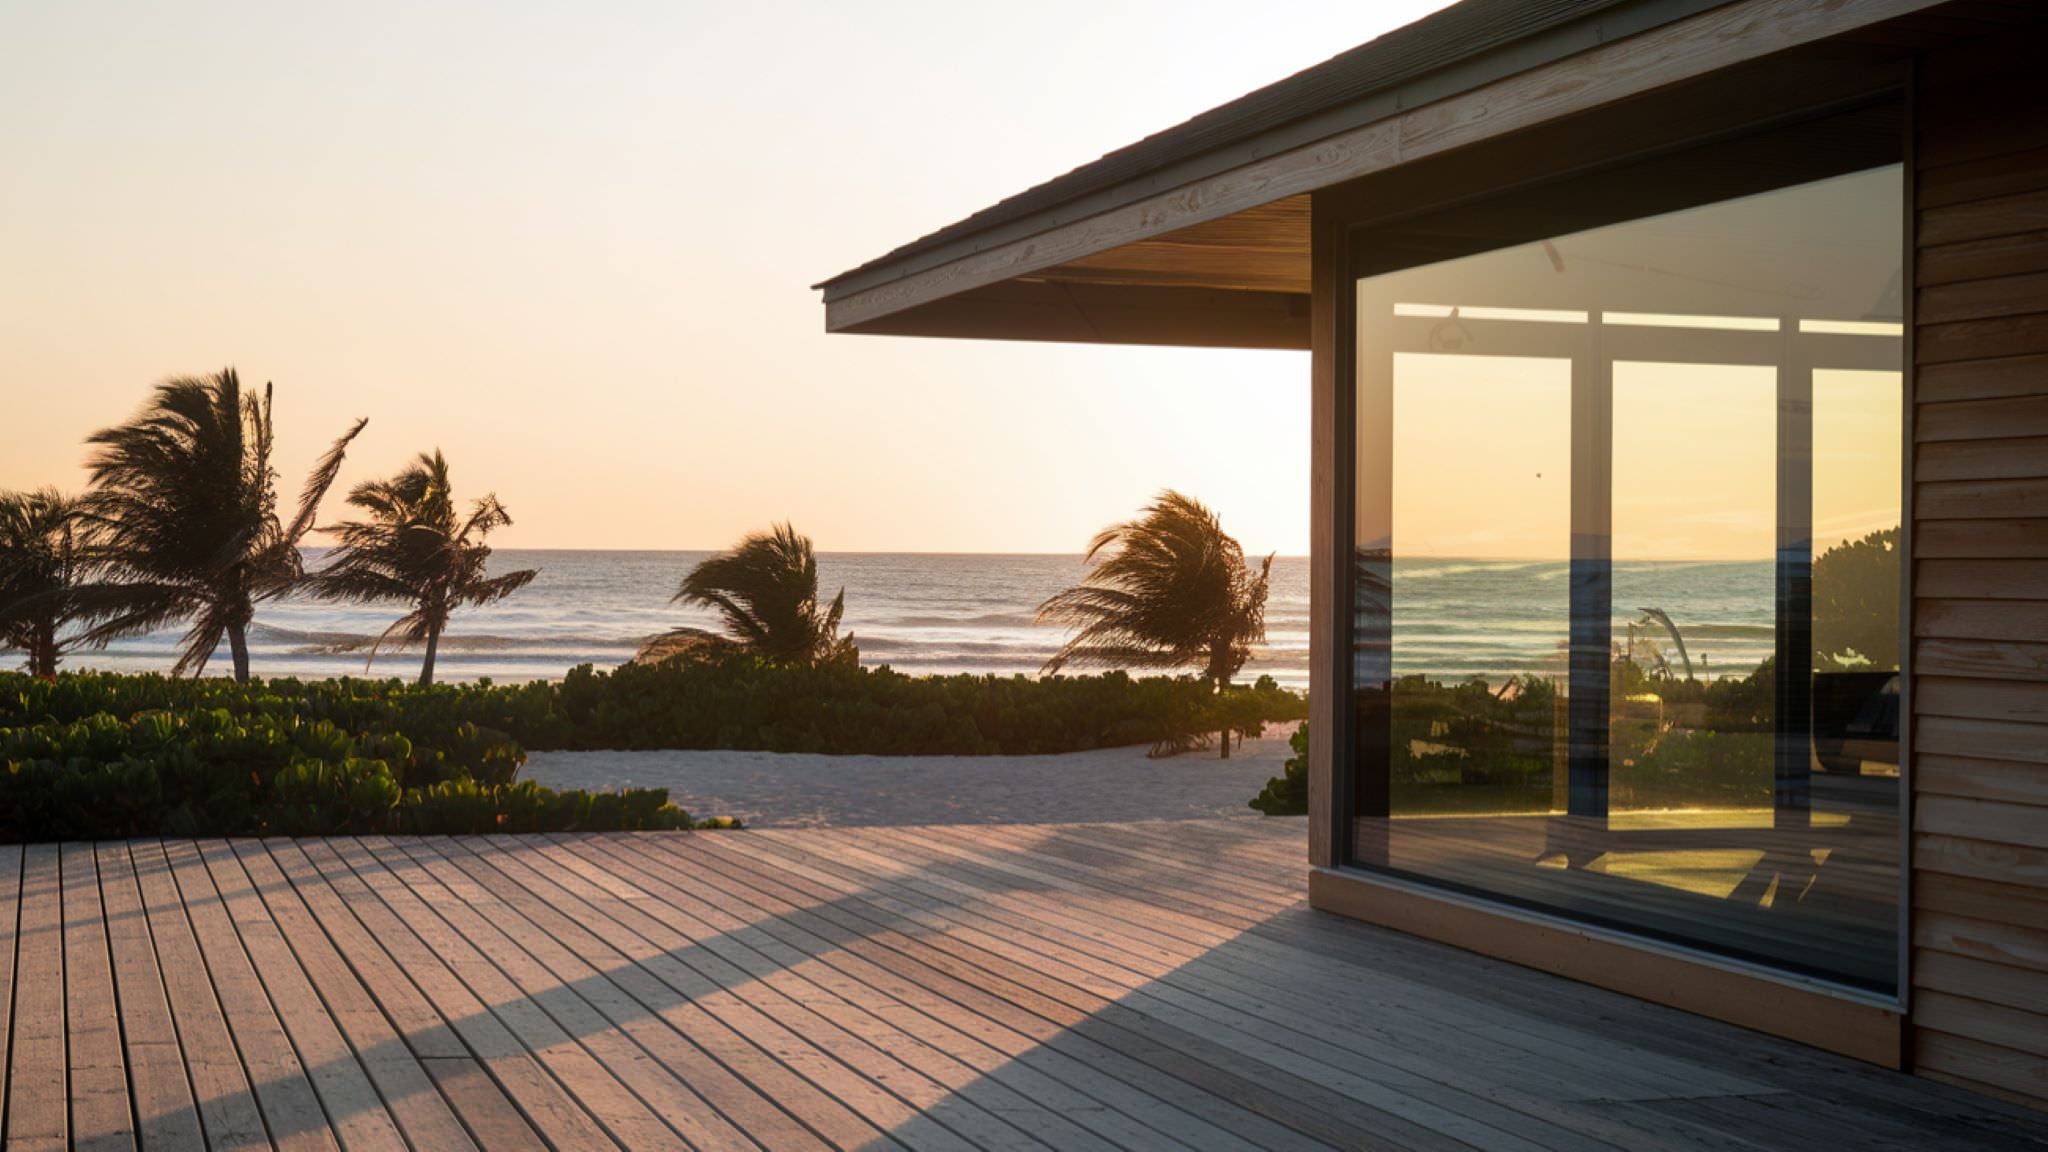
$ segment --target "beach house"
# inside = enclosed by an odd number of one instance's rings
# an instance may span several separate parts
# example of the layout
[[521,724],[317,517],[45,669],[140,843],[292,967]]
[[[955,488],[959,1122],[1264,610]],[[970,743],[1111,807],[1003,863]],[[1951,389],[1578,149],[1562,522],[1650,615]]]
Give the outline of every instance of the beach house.
[[2048,7],[2026,0],[1468,0],[1022,193],[820,285],[833,333],[1309,350],[1314,428],[1292,464],[1313,477],[1313,651],[1308,890],[1315,906],[1855,1056],[2048,1106],[2048,81]]

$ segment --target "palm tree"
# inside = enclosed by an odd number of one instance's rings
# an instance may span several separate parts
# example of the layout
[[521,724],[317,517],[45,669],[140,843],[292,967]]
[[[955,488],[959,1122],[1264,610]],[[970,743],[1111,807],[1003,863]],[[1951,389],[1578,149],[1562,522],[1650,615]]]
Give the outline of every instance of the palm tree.
[[80,637],[63,635],[67,626],[90,617],[93,590],[86,581],[92,565],[80,526],[81,512],[78,499],[46,488],[38,491],[0,493],[0,646],[25,652],[28,672],[41,678],[54,678],[61,654],[78,644]]
[[[1075,631],[1044,669],[1051,674],[1069,663],[1114,667],[1195,668],[1220,693],[1249,658],[1251,646],[1265,641],[1264,617],[1272,555],[1253,570],[1247,564],[1240,544],[1223,531],[1215,514],[1195,500],[1170,490],[1160,493],[1139,519],[1111,526],[1092,539],[1086,558],[1092,566],[1081,584],[1053,596],[1040,605],[1038,620],[1063,623]],[[1222,732],[1222,756],[1230,755],[1229,731]]]
[[359,484],[346,501],[368,517],[321,529],[338,537],[338,544],[325,565],[305,581],[310,594],[322,599],[366,604],[402,602],[413,609],[390,626],[371,647],[370,661],[388,641],[403,647],[424,643],[425,651],[419,685],[432,685],[439,640],[453,611],[458,607],[487,605],[508,597],[532,581],[538,570],[520,570],[493,577],[485,575],[492,549],[483,541],[495,528],[511,524],[511,517],[493,494],[474,501],[466,517],[458,514],[446,461],[439,450],[422,455],[393,478]]
[[817,567],[812,542],[784,522],[767,534],[751,533],[732,549],[696,565],[683,580],[671,602],[700,604],[717,610],[733,639],[743,648],[774,662],[815,663],[858,660],[852,634],[837,634],[844,606],[844,587],[822,612],[818,602]]
[[260,396],[244,395],[233,367],[209,377],[178,377],[159,383],[150,401],[127,423],[100,431],[87,440],[98,449],[90,462],[92,487],[83,502],[95,545],[104,555],[109,576],[128,585],[125,605],[87,636],[96,642],[190,620],[173,673],[200,672],[225,636],[238,682],[249,679],[247,632],[256,603],[285,592],[304,575],[298,544],[312,527],[318,504],[340,468],[345,450],[367,422],[359,419],[317,463],[303,486],[296,515],[287,525],[278,517],[278,474],[273,464],[272,392],[268,383]]

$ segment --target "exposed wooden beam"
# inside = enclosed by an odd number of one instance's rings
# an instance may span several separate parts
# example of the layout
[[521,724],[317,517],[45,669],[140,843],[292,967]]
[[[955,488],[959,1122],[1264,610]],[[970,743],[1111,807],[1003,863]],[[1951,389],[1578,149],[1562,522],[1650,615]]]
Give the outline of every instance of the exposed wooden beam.
[[931,302],[913,313],[884,316],[857,329],[860,334],[1087,343],[1306,350],[1309,346],[1309,296],[1305,293],[1230,291],[1178,286],[1071,284],[1028,279],[1001,282]]

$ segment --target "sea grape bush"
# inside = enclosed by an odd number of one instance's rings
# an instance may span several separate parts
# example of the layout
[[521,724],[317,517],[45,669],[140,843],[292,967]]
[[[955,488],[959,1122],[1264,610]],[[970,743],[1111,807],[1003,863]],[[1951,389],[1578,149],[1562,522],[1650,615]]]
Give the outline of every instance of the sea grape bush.
[[[0,842],[164,835],[331,834],[374,832],[666,829],[696,826],[659,788],[611,794],[559,793],[510,778],[525,755],[509,737],[465,722],[450,726],[451,744],[431,749],[396,731],[354,731],[331,720],[283,713],[267,708],[196,707],[142,710],[125,716],[103,711],[76,718],[25,717],[14,707],[0,721]],[[8,705],[19,705],[25,694],[9,692]]]
[[348,732],[403,733],[419,746],[408,760],[408,788],[465,773],[498,784],[509,783],[517,766],[477,733],[503,733],[526,749],[726,749],[837,754],[1040,754],[1176,741],[1226,726],[1255,733],[1261,723],[1304,717],[1306,700],[1262,677],[1257,684],[1218,695],[1197,678],[1133,678],[1121,673],[1078,677],[916,676],[844,664],[780,665],[735,653],[717,660],[679,661],[602,670],[580,665],[559,683],[411,685],[395,680],[256,681],[248,685],[147,675],[71,674],[49,682],[0,673],[0,727],[29,721],[82,719],[102,712],[123,717],[147,710],[223,709],[233,714],[329,721]]
[[0,841],[163,835],[311,834],[654,829],[702,826],[655,788],[606,793],[558,792],[515,779],[528,749],[733,749],[844,754],[1033,754],[1135,744],[1171,745],[1222,727],[1255,734],[1263,722],[1300,717],[1307,702],[1267,680],[1219,696],[1195,678],[912,676],[849,665],[778,665],[737,654],[718,660],[573,670],[562,683],[411,685],[395,680],[252,681],[83,673],[46,680],[0,672]]
[[1302,815],[1308,812],[1307,763],[1309,745],[1308,724],[1304,722],[1296,728],[1289,741],[1292,754],[1284,763],[1282,775],[1270,778],[1264,788],[1250,801],[1248,806],[1270,816]]

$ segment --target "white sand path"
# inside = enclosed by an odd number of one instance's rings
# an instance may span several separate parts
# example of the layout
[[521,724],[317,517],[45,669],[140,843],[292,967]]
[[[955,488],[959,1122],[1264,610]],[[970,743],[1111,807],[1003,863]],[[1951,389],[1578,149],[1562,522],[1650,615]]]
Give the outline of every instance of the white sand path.
[[1213,749],[1150,760],[1143,746],[1041,756],[838,756],[732,751],[614,751],[533,753],[521,776],[555,788],[667,787],[673,800],[695,815],[736,815],[755,825],[778,826],[1105,821],[1109,822],[1224,818],[1269,819],[1246,806],[1289,756],[1290,724],[1272,725],[1225,761]]

